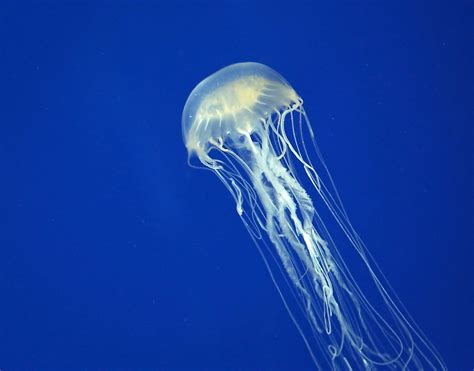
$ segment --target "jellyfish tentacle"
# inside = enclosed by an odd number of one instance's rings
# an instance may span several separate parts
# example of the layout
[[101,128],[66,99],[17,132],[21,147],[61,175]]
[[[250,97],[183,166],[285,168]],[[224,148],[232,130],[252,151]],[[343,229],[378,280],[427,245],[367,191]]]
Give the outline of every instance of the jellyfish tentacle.
[[[303,101],[284,78],[268,67],[255,63],[241,63],[222,69],[199,84],[190,95],[183,112],[183,135],[190,159],[194,154],[204,167],[214,172],[230,192],[234,200],[236,210],[256,245],[284,304],[303,339],[317,369],[400,369],[417,368],[446,369],[441,357],[410,316],[396,295],[353,226],[315,139],[315,134],[303,106]],[[363,277],[377,296],[369,301],[359,276]],[[336,228],[326,226],[325,212]],[[314,200],[306,190],[306,184],[315,191]],[[352,267],[354,260],[358,263],[356,275]],[[287,287],[291,296],[287,297],[282,287]],[[333,230],[341,232],[333,238]],[[343,249],[338,247],[342,237]],[[345,262],[350,259],[351,267]]]

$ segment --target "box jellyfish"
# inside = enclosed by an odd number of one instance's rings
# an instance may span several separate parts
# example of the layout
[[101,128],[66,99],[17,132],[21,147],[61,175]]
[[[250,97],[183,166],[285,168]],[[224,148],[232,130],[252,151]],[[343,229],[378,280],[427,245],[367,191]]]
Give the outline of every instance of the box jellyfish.
[[238,63],[219,70],[198,84],[191,93],[184,108],[182,119],[183,136],[190,162],[211,170],[221,180],[235,200],[236,210],[258,248],[273,281],[315,364],[318,369],[356,370],[363,369],[445,369],[445,365],[435,349],[408,314],[393,292],[350,222],[316,142],[314,133],[303,105],[303,100],[283,77],[267,66],[256,63]]

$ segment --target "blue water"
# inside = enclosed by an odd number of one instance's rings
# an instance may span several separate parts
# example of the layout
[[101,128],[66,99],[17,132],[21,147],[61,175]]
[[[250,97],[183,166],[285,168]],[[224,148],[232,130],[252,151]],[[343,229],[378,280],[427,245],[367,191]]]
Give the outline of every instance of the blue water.
[[303,98],[320,144],[353,223],[403,302],[452,370],[469,370],[474,367],[473,182],[473,3],[408,1],[388,3],[348,1],[336,5],[289,2],[285,5],[244,2],[120,2],[2,2],[0,8],[0,369],[120,368],[246,370],[304,370],[312,368],[312,361],[287,314],[263,264],[236,212],[232,198],[213,174],[188,168],[181,136],[181,112],[189,91],[203,78],[222,67],[242,60],[266,63],[286,77]]

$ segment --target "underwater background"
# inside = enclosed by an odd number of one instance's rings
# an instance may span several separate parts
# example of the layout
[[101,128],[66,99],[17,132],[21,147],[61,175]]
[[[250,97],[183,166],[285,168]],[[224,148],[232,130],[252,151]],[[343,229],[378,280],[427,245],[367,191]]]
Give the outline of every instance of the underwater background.
[[0,14],[0,369],[87,369],[240,370],[309,370],[314,364],[279,298],[260,256],[235,211],[232,197],[213,174],[189,168],[181,134],[181,112],[188,95],[199,81],[228,64],[244,61],[262,62],[282,74],[303,98],[320,146],[353,223],[403,303],[452,370],[471,370],[474,366],[473,180],[474,2],[401,1],[287,2],[221,1],[1,1]]

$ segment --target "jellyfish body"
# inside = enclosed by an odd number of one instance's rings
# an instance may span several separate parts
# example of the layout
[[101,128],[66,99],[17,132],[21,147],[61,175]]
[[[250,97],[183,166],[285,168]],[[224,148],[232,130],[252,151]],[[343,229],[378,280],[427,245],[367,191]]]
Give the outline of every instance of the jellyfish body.
[[[198,84],[191,93],[184,108],[182,120],[183,137],[190,159],[197,158],[202,165],[215,173],[231,193],[236,203],[236,209],[259,250],[288,311],[302,337],[317,368],[322,369],[445,369],[444,364],[434,348],[410,318],[384,281],[365,246],[351,225],[314,138],[314,134],[303,106],[303,100],[283,77],[265,65],[254,63],[238,63],[218,71]],[[316,202],[328,211],[362,265],[378,297],[375,303],[371,303],[345,263],[343,250],[336,244],[319,211],[315,206]],[[311,188],[316,199],[304,188]]]

